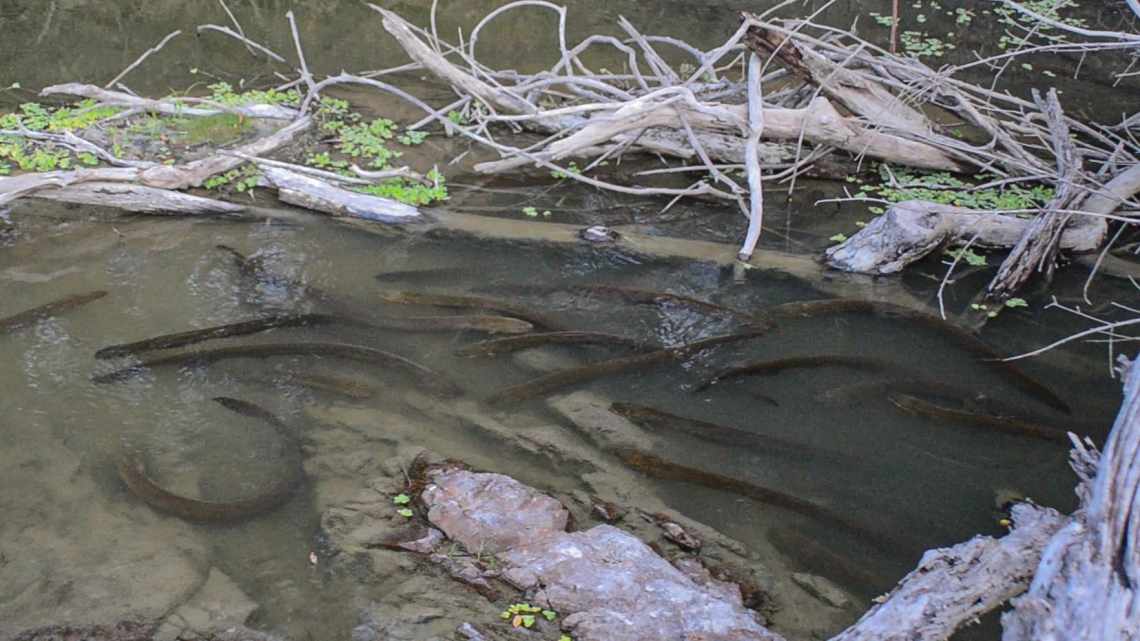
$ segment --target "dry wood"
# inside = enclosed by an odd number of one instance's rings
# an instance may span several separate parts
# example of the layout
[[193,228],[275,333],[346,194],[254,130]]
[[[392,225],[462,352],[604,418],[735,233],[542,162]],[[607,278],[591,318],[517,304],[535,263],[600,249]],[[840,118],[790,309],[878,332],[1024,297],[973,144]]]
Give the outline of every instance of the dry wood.
[[[905,267],[948,245],[960,245],[972,240],[974,246],[982,248],[1010,247],[1026,234],[1033,222],[1010,214],[982,211],[925,201],[912,200],[893,204],[885,214],[875,219],[849,239],[826,250],[825,259],[830,267],[844,271],[871,274],[887,274],[899,272]],[[1103,241],[1106,227],[1102,219],[1083,216],[1064,230],[1060,238],[1060,247],[1068,251],[1081,252],[1095,251]]]
[[247,209],[242,205],[170,190],[127,183],[107,182],[87,182],[52,190],[46,189],[30,194],[32,198],[77,204],[113,208],[135,213],[152,214],[200,215],[239,214]]
[[1082,500],[1082,508],[1049,542],[1028,592],[1014,601],[1014,609],[1003,616],[1003,641],[1124,641],[1140,638],[1140,448],[1140,366],[1125,361],[1124,400],[1103,453],[1096,462],[1094,454],[1078,444],[1074,457],[1074,466],[1087,483],[1083,483],[1078,493]]
[[423,216],[416,207],[387,198],[346,190],[319,179],[286,169],[262,164],[261,169],[266,182],[278,190],[278,198],[284,202],[337,216],[349,216],[386,223],[401,223],[423,221]]
[[1013,507],[1014,530],[1006,536],[998,539],[986,536],[979,536],[953,547],[931,550],[925,553],[915,570],[902,579],[883,601],[871,609],[855,624],[830,641],[944,641],[963,625],[990,611],[1026,589],[1048,540],[1064,524],[1064,518],[1054,510],[1023,504]]

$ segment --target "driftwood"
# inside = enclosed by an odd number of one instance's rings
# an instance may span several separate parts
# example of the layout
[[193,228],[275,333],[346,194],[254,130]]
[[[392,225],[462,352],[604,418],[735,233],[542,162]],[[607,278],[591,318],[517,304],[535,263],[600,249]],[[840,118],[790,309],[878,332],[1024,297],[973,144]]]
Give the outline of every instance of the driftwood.
[[1140,638],[1140,505],[1140,369],[1134,361],[1125,365],[1124,400],[1105,449],[1097,461],[1094,453],[1078,445],[1074,453],[1074,467],[1083,481],[1078,491],[1083,505],[1066,526],[1050,540],[1040,565],[1027,594],[1014,600],[1014,610],[1003,615],[1004,641],[1121,641]]

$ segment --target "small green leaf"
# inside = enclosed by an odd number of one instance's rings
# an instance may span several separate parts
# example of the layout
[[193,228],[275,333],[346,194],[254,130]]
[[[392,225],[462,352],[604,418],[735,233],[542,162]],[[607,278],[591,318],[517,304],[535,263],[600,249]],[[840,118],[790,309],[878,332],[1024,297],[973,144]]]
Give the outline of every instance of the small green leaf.
[[522,212],[525,216],[533,218],[539,216],[538,210],[534,206],[523,207]]
[[840,243],[849,239],[845,234],[841,233],[837,233],[828,239],[833,242]]
[[393,497],[393,503],[397,505],[406,505],[410,503],[411,499],[408,495],[402,493]]
[[529,628],[533,627],[534,623],[535,623],[535,619],[534,615],[528,615],[522,615],[522,623],[524,627]]
[[542,610],[542,615],[549,621],[554,621],[557,616],[557,612],[550,610]]
[[1028,307],[1028,303],[1022,298],[1011,298],[1005,301],[1005,307],[1011,308]]
[[406,508],[402,508],[396,511],[398,514],[406,518],[411,518],[414,514],[413,510]]

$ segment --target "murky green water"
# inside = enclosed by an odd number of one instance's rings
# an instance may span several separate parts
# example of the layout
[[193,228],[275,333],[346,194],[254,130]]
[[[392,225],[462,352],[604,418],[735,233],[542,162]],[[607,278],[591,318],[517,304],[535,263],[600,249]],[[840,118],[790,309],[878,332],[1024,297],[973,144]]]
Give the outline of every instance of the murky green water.
[[[20,204],[0,227],[0,318],[76,292],[106,289],[108,297],[0,337],[0,636],[50,621],[77,621],[140,580],[154,591],[187,589],[196,568],[218,567],[260,606],[255,624],[297,638],[346,639],[360,609],[400,582],[398,576],[379,586],[309,565],[308,554],[319,549],[319,512],[353,494],[391,455],[422,446],[557,492],[580,488],[578,472],[504,454],[504,444],[452,421],[433,421],[417,408],[415,384],[397,372],[322,357],[235,360],[206,367],[156,368],[123,383],[95,384],[90,375],[112,367],[92,358],[100,346],[252,318],[268,312],[334,311],[365,319],[410,312],[378,301],[377,273],[408,269],[459,267],[460,276],[386,283],[388,287],[501,296],[563,318],[567,325],[670,344],[716,334],[732,327],[683,307],[634,307],[581,296],[539,296],[526,285],[602,283],[685,294],[749,311],[784,302],[822,297],[810,284],[762,271],[738,280],[723,268],[576,249],[361,231],[304,215],[292,223],[137,218],[32,202]],[[958,541],[977,532],[1000,533],[994,501],[1018,494],[1067,510],[1073,501],[1065,447],[901,414],[881,394],[836,402],[834,390],[881,376],[838,369],[804,370],[728,383],[698,394],[692,388],[702,375],[729,362],[838,352],[884,358],[946,384],[984,391],[1003,405],[1103,439],[1118,400],[1114,384],[1106,384],[1104,354],[1093,346],[1058,351],[1024,365],[1075,409],[1069,418],[1038,404],[938,334],[903,322],[842,315],[787,324],[765,338],[717,351],[686,366],[612,378],[589,387],[615,400],[644,404],[846,456],[848,464],[807,463],[675,436],[660,436],[655,454],[815,501],[898,544],[890,549],[756,501],[680,482],[652,482],[670,505],[760,550],[779,565],[827,575],[865,598],[881,592],[913,565],[922,549]],[[225,19],[210,3],[13,1],[0,2],[0,86],[17,81],[27,88],[68,80],[103,81],[170,30]],[[164,484],[218,500],[255,491],[272,475],[276,438],[266,426],[210,402],[215,395],[248,399],[274,411],[305,438],[309,489],[269,516],[234,526],[196,526],[158,515],[127,492],[114,471],[123,439],[144,447]],[[698,203],[673,210],[679,225],[654,219],[662,203],[632,201],[560,185],[504,181],[482,184],[492,191],[455,187],[451,206],[459,210],[512,212],[532,204],[566,222],[651,223],[653,231],[732,239],[740,230],[736,214]],[[369,10],[348,2],[232,2],[248,33],[285,53],[289,47],[282,13],[295,9],[313,67],[326,71],[386,67],[403,62]],[[524,358],[462,359],[453,352],[479,336],[367,331],[334,327],[280,330],[235,342],[332,341],[379,347],[412,358],[454,380],[471,400],[537,376]],[[734,6],[718,2],[578,3],[571,7],[571,37],[607,29],[620,13],[655,32],[683,36],[698,45],[713,45],[735,26]],[[185,37],[128,80],[135,90],[152,94],[218,78],[265,84],[274,69],[245,59],[243,50],[217,36]],[[768,246],[814,252],[835,223],[831,213],[805,207],[831,187],[807,185],[795,202],[773,206]],[[553,22],[546,16],[511,14],[484,37],[490,61],[513,66],[550,58],[549,43],[533,35]],[[1070,330],[1072,321],[1056,313],[1007,313],[988,327],[985,340],[1007,354],[1039,346]],[[298,378],[313,374],[351,376],[375,390],[370,399],[347,399],[299,386]],[[453,33],[499,3],[442,3],[441,33]],[[263,256],[275,278],[244,278],[218,243]],[[517,424],[557,421],[541,401],[493,411]],[[613,355],[605,348],[563,348],[543,353],[564,367]],[[803,541],[845,558],[868,578],[855,582]],[[938,285],[918,271],[896,284],[929,299]],[[1075,296],[1084,278],[1071,270],[1059,276],[1058,296]],[[830,19],[847,25],[863,7],[841,2]],[[425,2],[390,5],[416,21],[426,21]],[[455,155],[454,140],[418,153]],[[476,182],[459,169],[446,172],[455,184]],[[958,47],[988,36],[979,26]],[[963,300],[984,276],[962,283]],[[395,108],[384,99],[370,105],[379,112]],[[16,89],[4,101],[26,99]]]

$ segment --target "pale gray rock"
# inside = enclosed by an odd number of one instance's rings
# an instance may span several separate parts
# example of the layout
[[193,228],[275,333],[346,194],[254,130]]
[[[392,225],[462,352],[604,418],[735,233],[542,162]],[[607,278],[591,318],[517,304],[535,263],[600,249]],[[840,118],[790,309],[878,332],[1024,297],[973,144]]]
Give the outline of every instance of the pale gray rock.
[[555,610],[572,613],[562,621],[577,641],[657,641],[663,639],[684,639],[758,641],[773,641],[782,639],[758,623],[754,613],[743,606],[738,593],[731,599],[722,591],[702,586],[662,558],[644,543],[630,534],[609,525],[599,525],[585,532],[563,533],[528,542],[498,555],[504,566],[503,577],[518,588],[535,592],[533,601],[549,604]]
[[173,641],[180,638],[201,636],[243,625],[259,605],[251,599],[236,585],[231,578],[216,568],[211,568],[206,581],[195,595],[166,619],[155,634],[155,641]]
[[502,474],[476,473],[455,469],[433,473],[432,482],[422,493],[423,502],[428,506],[428,519],[450,538],[460,542],[472,553],[497,553],[530,541],[543,539],[565,530],[570,513],[557,500]]

